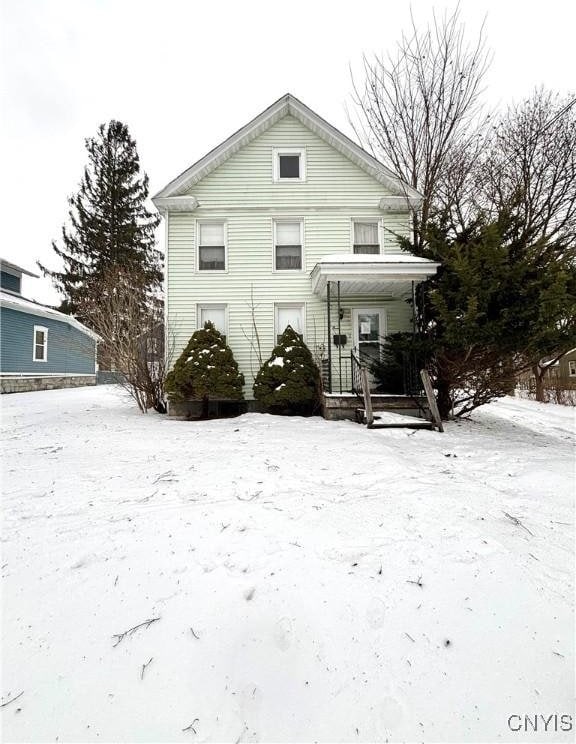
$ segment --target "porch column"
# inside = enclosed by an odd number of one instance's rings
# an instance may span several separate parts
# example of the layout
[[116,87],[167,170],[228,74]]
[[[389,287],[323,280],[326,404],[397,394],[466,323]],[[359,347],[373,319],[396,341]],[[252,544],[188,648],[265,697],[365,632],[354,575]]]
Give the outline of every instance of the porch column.
[[412,316],[413,336],[417,335],[416,334],[417,324],[416,320],[417,316],[416,297],[416,286],[414,281],[411,282],[412,300]]
[[342,357],[341,334],[341,312],[340,289],[340,280],[337,283],[337,299],[338,321],[338,334],[339,338],[338,347],[339,380],[339,386],[340,394],[342,394]]
[[330,296],[331,283],[328,280],[326,284],[327,300],[327,314],[328,334],[327,332],[328,342],[328,392],[331,393],[332,391],[332,367],[331,344],[331,319]]

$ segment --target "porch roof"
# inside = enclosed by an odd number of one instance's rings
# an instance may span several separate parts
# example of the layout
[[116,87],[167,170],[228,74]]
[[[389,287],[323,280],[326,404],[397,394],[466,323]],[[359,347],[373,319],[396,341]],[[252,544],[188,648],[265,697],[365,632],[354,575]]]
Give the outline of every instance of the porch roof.
[[311,273],[312,291],[317,294],[325,297],[327,282],[340,282],[341,295],[383,294],[395,297],[405,297],[410,295],[412,282],[421,282],[435,274],[440,264],[423,258],[404,253],[375,254],[333,254],[322,257],[317,263]]

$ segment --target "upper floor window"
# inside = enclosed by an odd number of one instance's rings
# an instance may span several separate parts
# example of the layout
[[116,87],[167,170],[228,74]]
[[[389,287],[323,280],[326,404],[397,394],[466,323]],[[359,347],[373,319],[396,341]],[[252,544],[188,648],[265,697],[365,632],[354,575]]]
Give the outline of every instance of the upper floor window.
[[303,262],[302,255],[302,238],[303,226],[302,221],[279,220],[274,222],[274,264],[275,270],[301,270]]
[[277,182],[304,181],[306,177],[306,160],[304,148],[276,148],[273,152],[273,180]]
[[570,377],[576,376],[576,361],[574,360],[569,360],[568,364],[569,374]]
[[48,327],[38,326],[34,325],[33,352],[33,361],[38,362],[47,362]]
[[379,228],[379,224],[377,220],[371,221],[353,221],[353,250],[354,254],[380,254]]
[[225,222],[198,222],[198,269],[201,271],[226,271],[226,247]]

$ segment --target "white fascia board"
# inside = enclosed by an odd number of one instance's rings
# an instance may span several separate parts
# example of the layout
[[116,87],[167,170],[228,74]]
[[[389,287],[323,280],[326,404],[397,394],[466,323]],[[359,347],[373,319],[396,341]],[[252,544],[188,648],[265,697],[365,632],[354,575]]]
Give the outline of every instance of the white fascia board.
[[288,102],[284,96],[209,152],[168,184],[153,197],[152,201],[162,198],[183,195],[191,186],[220,165],[240,149],[258,136],[283,117],[288,111]]
[[289,107],[289,112],[298,119],[308,128],[366,171],[395,194],[399,194],[403,198],[408,197],[416,201],[419,205],[423,198],[422,194],[406,183],[374,157],[296,98],[290,96]]
[[161,198],[184,195],[191,187],[235,153],[285,116],[291,114],[312,131],[368,173],[393,193],[408,199],[418,208],[423,198],[418,191],[403,181],[375,158],[292,95],[288,93],[282,97],[173,180],[153,197],[153,202]]
[[352,266],[348,264],[328,264],[316,265],[311,273],[312,291],[316,294],[323,292],[328,281],[353,282],[361,281],[361,282],[377,284],[384,281],[393,282],[413,281],[418,282],[424,281],[435,274],[440,264],[432,262],[426,263],[403,263],[373,264],[364,263],[358,266]]
[[416,197],[409,195],[394,195],[384,197],[379,200],[379,209],[389,213],[402,213],[408,210],[417,210],[422,206],[423,196],[419,195]]
[[174,196],[172,197],[154,197],[152,201],[160,213],[164,215],[169,212],[188,212],[193,211],[198,208],[199,203],[195,196]]
[[13,263],[4,259],[0,259],[0,266],[1,270],[12,275],[20,277],[23,274],[30,276],[34,278],[39,278],[39,275],[33,273],[28,270]]

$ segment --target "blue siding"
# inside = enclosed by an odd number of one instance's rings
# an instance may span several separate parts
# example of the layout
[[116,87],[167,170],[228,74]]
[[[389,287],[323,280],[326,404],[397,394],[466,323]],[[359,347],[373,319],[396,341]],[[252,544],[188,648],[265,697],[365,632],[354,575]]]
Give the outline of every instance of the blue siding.
[[[3,307],[0,313],[0,371],[16,373],[62,373],[95,374],[95,340],[63,321],[42,317]],[[48,328],[47,362],[33,362],[33,337],[35,324]]]
[[2,289],[6,289],[14,292],[21,293],[21,277],[14,275],[4,271],[0,271],[1,279],[0,283]]

